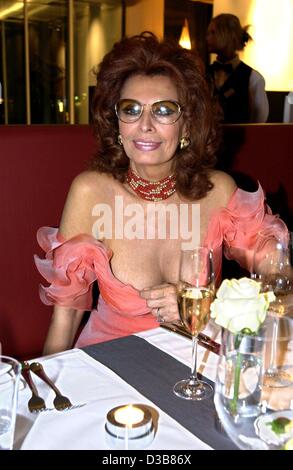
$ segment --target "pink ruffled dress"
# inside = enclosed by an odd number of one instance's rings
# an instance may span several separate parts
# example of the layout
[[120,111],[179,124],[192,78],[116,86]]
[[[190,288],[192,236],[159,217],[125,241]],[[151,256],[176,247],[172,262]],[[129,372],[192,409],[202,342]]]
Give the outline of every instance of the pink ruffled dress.
[[[91,311],[91,315],[74,346],[80,347],[132,334],[141,331],[157,327],[158,323],[147,307],[145,300],[141,298],[138,291],[133,287],[120,281],[113,275],[110,264],[112,253],[105,245],[87,234],[81,234],[65,241],[58,233],[58,229],[47,227],[41,227],[38,232],[37,237],[40,245],[46,253],[45,260],[35,256],[35,260],[38,270],[50,284],[48,287],[40,286],[40,298],[47,305],[56,305],[85,310],[92,310],[92,284],[97,280],[100,292],[97,307]],[[221,208],[214,213],[210,221],[205,239],[203,244],[213,249],[216,276],[218,283],[221,277],[222,249],[227,258],[237,260],[241,266],[251,269],[254,249],[259,231],[269,238],[273,236],[283,240],[287,239],[287,229],[284,223],[276,216],[272,215],[269,207],[265,205],[263,189],[259,187],[258,191],[251,193],[237,189],[232,196],[226,208]]]

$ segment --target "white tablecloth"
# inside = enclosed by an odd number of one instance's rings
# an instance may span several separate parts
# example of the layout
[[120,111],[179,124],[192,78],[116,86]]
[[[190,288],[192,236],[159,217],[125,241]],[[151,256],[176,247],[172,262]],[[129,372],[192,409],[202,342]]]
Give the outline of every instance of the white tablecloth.
[[[200,440],[152,403],[109,369],[80,350],[75,349],[66,352],[38,359],[43,364],[47,374],[56,384],[63,394],[69,397],[74,405],[84,405],[74,409],[60,412],[53,408],[54,393],[43,381],[33,374],[33,378],[40,395],[45,399],[47,407],[52,409],[38,414],[33,414],[28,411],[27,404],[31,394],[28,386],[19,392],[18,414],[16,424],[14,449],[109,449],[105,440],[105,420],[108,411],[116,406],[131,403],[139,403],[149,405],[156,409],[159,414],[159,420],[157,432],[154,440],[148,449],[152,450],[163,449],[210,449],[210,447]],[[191,342],[187,339],[158,328],[138,335],[189,365],[191,353]],[[213,379],[216,360],[216,355],[199,348],[199,368],[204,367],[204,374]],[[209,366],[201,363],[202,359],[208,360]]]
[[[176,333],[170,333],[164,329],[160,328],[149,330],[137,334],[137,335],[176,359],[183,363],[190,368],[191,362],[191,340]],[[216,370],[219,357],[213,353],[198,345],[197,362],[197,366],[198,372],[213,381],[215,381],[216,375]],[[215,325],[209,324],[204,331],[206,335],[220,343],[220,329]]]

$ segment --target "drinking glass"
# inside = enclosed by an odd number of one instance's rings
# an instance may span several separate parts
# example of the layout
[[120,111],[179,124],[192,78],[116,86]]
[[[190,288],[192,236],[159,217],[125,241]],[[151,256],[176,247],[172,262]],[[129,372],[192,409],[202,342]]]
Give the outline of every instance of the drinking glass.
[[267,386],[276,387],[287,386],[290,379],[286,373],[276,365],[276,360],[278,352],[276,347],[278,335],[280,334],[281,323],[280,319],[287,315],[293,314],[293,271],[291,263],[290,242],[288,245],[280,240],[263,240],[260,234],[260,240],[254,256],[253,270],[252,277],[261,283],[261,288],[262,292],[273,291],[277,299],[269,304],[269,313],[273,318],[273,325],[272,346],[270,350],[270,360],[264,378]]
[[19,386],[19,382],[21,371],[21,366],[19,362],[10,357],[1,355],[0,358],[0,450],[12,450],[13,446],[14,430],[16,417],[17,401]]
[[[292,384],[282,388],[265,387],[263,380],[263,373],[267,359],[267,352],[272,341],[273,327],[273,317],[267,316],[264,324],[255,335],[244,335],[238,350],[233,347],[237,343],[235,336],[230,331],[224,330],[217,372],[214,401],[217,413],[223,427],[227,434],[240,449],[253,450],[283,449],[293,437],[293,389]],[[292,343],[293,339],[293,319],[283,316],[282,333],[278,337],[278,350],[282,352],[279,360],[292,365],[293,361]],[[235,374],[235,366],[238,362],[240,366],[239,374]],[[237,393],[235,396],[235,378],[237,382]]]
[[213,392],[212,386],[197,378],[197,340],[198,334],[206,325],[210,317],[210,305],[214,298],[215,289],[214,284],[214,271],[213,266],[212,251],[204,247],[198,247],[192,250],[182,250],[181,255],[178,287],[178,302],[180,318],[184,327],[192,336],[192,359],[191,374],[189,379],[182,380],[175,384],[173,391],[178,397],[190,400],[201,400],[210,396]]

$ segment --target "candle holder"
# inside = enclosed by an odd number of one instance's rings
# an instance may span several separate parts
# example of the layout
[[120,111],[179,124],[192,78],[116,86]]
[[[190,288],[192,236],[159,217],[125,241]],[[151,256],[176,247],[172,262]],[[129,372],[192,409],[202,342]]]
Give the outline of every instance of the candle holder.
[[150,445],[154,438],[154,426],[151,412],[146,405],[133,404],[124,405],[118,406],[110,410],[107,414],[105,427],[106,435],[106,441],[110,448],[116,449],[133,450],[143,449]]

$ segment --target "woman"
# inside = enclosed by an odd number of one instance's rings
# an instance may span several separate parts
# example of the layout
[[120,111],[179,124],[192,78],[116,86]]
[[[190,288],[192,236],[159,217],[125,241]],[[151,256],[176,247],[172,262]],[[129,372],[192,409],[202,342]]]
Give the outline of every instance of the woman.
[[232,178],[224,173],[213,170],[217,141],[215,115],[201,62],[196,54],[168,41],[159,42],[152,33],[145,34],[121,40],[105,57],[100,65],[93,103],[94,126],[100,149],[91,170],[80,174],[72,183],[65,206],[59,231],[47,228],[40,229],[38,236],[41,246],[48,252],[45,260],[37,260],[38,268],[51,284],[48,288],[41,287],[41,297],[46,304],[56,304],[44,350],[45,355],[72,347],[84,311],[92,308],[91,286],[97,278],[100,293],[98,302],[76,343],[78,347],[156,327],[160,321],[173,321],[178,319],[176,288],[181,247],[202,243],[214,249],[216,274],[219,281],[221,273],[222,243],[226,243],[226,256],[238,258],[245,267],[251,263],[251,251],[257,231],[282,232],[284,228],[281,222],[265,212],[264,197],[261,189],[251,194],[237,189]]
[[224,115],[224,122],[231,123],[266,122],[268,117],[269,107],[267,96],[265,90],[265,82],[263,76],[258,72],[240,60],[237,51],[242,51],[246,45],[252,38],[247,32],[248,26],[242,27],[238,18],[232,14],[220,14],[212,19],[208,27],[206,39],[209,53],[217,53],[217,60],[209,67],[208,72],[211,77],[214,84],[215,93],[218,97],[223,109]]

